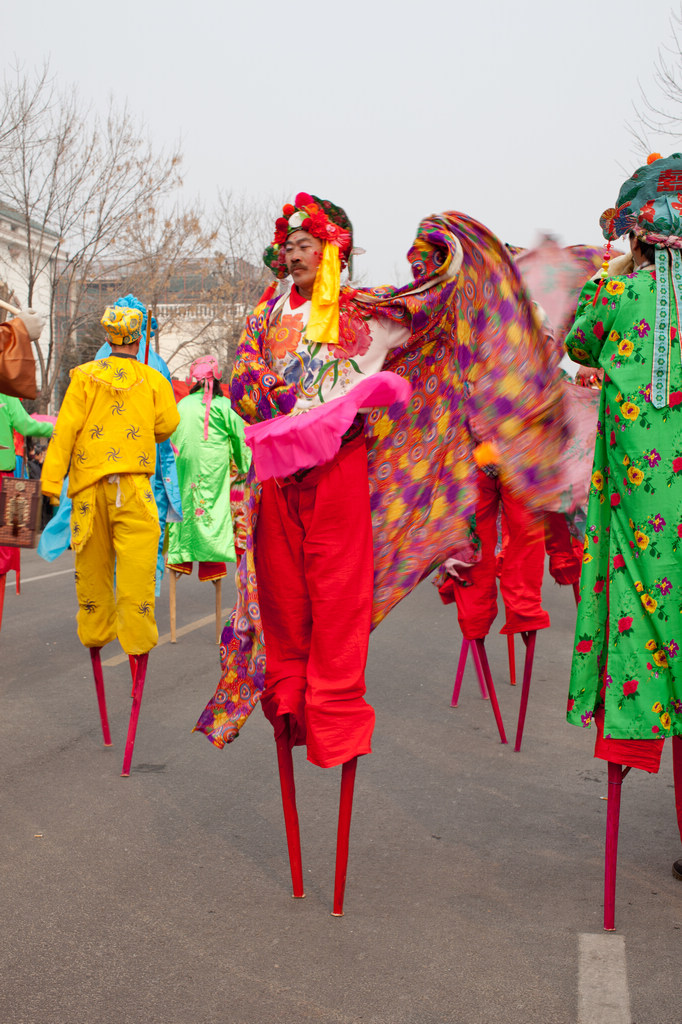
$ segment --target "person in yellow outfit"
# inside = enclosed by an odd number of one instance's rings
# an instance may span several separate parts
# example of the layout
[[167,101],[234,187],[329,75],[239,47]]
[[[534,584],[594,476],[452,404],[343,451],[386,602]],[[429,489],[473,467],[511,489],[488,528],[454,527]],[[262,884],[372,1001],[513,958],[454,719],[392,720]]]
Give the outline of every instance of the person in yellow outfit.
[[155,571],[159,533],[158,514],[149,479],[155,470],[156,444],[170,437],[180,421],[171,384],[156,370],[135,360],[141,337],[142,312],[133,308],[109,307],[101,318],[113,350],[109,357],[82,364],[71,371],[71,378],[45,458],[41,477],[43,493],[52,499],[58,498],[65,475],[69,475],[68,494],[73,504],[71,520],[72,545],[75,551],[78,637],[84,646],[97,649],[117,637],[127,655],[143,655],[156,645],[158,638],[155,616]]

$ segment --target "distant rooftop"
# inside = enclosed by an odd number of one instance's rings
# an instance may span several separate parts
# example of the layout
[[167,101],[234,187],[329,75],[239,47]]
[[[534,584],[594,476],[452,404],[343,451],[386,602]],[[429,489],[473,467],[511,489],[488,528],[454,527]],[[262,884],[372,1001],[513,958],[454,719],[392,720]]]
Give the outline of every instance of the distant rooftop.
[[[24,214],[3,202],[0,200],[0,218],[16,223],[17,225],[25,228],[26,224],[26,218]],[[43,232],[52,238],[57,239],[60,237],[58,232],[53,231],[46,227],[35,221],[32,220],[29,222],[32,229]]]

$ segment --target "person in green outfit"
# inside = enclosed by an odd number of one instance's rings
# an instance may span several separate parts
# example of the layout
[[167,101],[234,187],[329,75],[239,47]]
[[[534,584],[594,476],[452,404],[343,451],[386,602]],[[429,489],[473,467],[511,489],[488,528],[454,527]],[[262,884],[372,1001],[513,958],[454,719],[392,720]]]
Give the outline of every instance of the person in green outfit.
[[[608,241],[629,234],[634,266],[633,272],[594,280],[585,285],[565,348],[574,361],[604,370],[591,485],[567,713],[569,723],[587,728],[594,720],[598,731],[595,756],[617,764],[658,772],[664,738],[672,737],[677,818],[682,839],[682,661],[680,621],[682,602],[682,355],[679,314],[682,304],[682,153],[663,159],[656,153],[621,187],[616,207],[606,211],[599,222]],[[682,859],[673,865],[673,874],[682,880]]]
[[226,563],[236,561],[230,498],[232,479],[230,468],[232,461],[240,474],[245,474],[250,465],[250,452],[245,443],[243,421],[232,409],[229,401],[222,393],[219,382],[221,374],[216,360],[209,355],[194,361],[190,369],[190,393],[179,402],[180,423],[171,439],[178,451],[176,459],[183,514],[182,522],[168,524],[168,568],[189,574],[195,561],[199,563],[199,578],[206,581],[219,579],[226,574]]
[[[25,437],[51,437],[54,425],[50,422],[36,420],[26,411],[19,398],[0,394],[0,491],[2,487],[2,477],[13,477],[16,463],[13,430]],[[0,625],[3,599],[7,574],[13,570],[16,575],[16,591],[20,593],[20,548],[0,545]]]

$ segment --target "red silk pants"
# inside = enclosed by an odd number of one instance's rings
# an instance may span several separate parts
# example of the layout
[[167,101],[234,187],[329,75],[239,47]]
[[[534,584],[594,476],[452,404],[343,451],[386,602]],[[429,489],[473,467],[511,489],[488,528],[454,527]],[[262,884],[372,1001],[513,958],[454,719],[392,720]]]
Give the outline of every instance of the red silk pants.
[[291,744],[306,744],[308,760],[321,767],[330,767],[370,752],[375,713],[365,699],[365,675],[373,597],[373,548],[366,450],[363,435],[343,446],[334,460],[309,472],[300,480],[265,480],[256,532],[256,573],[266,652],[265,690],[260,703],[277,737],[288,727]]
[[541,594],[545,555],[543,520],[535,518],[525,505],[513,497],[497,477],[490,477],[479,469],[478,476],[478,496],[476,508],[476,531],[481,542],[481,560],[462,574],[471,585],[454,587],[458,611],[458,620],[465,639],[485,638],[497,614],[496,552],[498,511],[501,505],[508,532],[508,542],[505,547],[500,576],[500,589],[506,612],[506,621],[500,633],[507,634],[546,628],[550,625],[549,615],[541,606]]

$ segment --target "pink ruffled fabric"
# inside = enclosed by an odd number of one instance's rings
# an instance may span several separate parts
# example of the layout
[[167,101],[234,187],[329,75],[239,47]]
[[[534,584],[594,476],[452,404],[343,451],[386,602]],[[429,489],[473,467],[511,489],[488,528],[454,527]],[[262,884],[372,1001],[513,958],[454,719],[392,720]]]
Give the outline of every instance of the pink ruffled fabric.
[[340,449],[342,438],[360,410],[373,407],[389,407],[399,403],[401,411],[410,399],[413,387],[406,379],[388,371],[382,371],[361,381],[347,394],[299,415],[282,416],[245,426],[245,439],[252,451],[255,474],[262,481],[272,477],[284,477],[303,469],[309,469],[331,460]]

